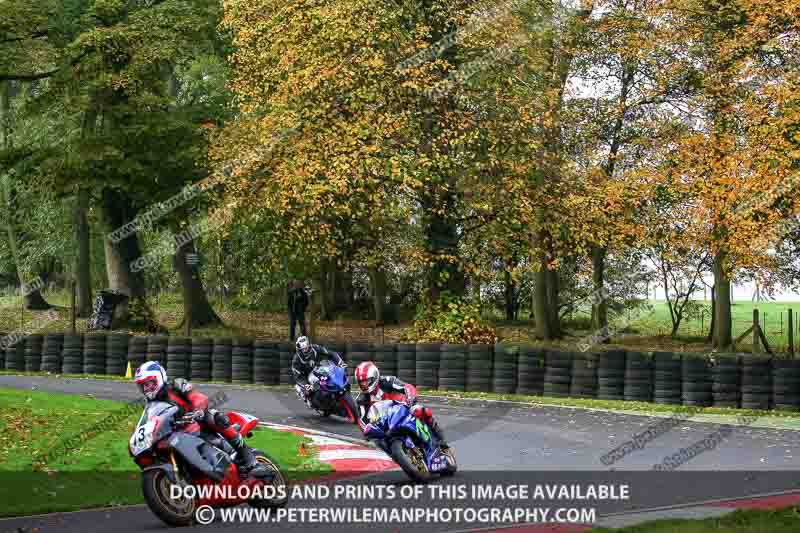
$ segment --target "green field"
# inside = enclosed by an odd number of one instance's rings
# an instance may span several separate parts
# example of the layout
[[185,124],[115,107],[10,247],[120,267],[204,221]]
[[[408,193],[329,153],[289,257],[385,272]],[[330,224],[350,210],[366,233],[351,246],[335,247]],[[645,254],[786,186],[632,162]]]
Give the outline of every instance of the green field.
[[[3,503],[0,516],[15,516],[98,507],[143,503],[139,468],[128,455],[128,440],[140,413],[131,411],[128,415],[124,403],[79,396],[0,388],[0,499]],[[319,462],[310,454],[299,455],[300,444],[306,445],[310,440],[297,435],[260,428],[248,442],[254,447],[263,450],[274,457],[291,480],[299,480],[330,472],[330,466]],[[123,413],[111,430],[87,434],[87,430],[100,420],[106,419],[112,413]],[[79,444],[62,453],[60,443],[77,435],[84,435]]]

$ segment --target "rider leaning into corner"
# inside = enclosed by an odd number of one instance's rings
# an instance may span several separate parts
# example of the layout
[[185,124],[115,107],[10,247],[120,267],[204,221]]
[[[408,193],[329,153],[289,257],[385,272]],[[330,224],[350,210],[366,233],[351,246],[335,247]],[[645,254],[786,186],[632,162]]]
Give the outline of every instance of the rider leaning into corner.
[[148,403],[158,401],[170,403],[179,407],[180,423],[185,424],[197,422],[203,430],[221,434],[236,451],[236,465],[242,471],[256,475],[267,472],[267,468],[257,462],[252,451],[224,413],[208,408],[209,402],[207,396],[195,390],[191,383],[181,378],[169,380],[166,371],[156,362],[146,362],[137,369],[133,379]]
[[359,409],[359,425],[363,432],[368,424],[367,414],[373,403],[384,400],[394,400],[406,404],[414,416],[428,424],[434,434],[440,442],[441,449],[446,451],[449,447],[445,439],[443,431],[437,421],[433,418],[431,409],[420,404],[417,400],[416,388],[412,385],[405,383],[394,376],[381,376],[378,367],[372,362],[368,361],[359,364],[355,371],[355,377],[362,391],[356,399],[356,404]]
[[336,352],[329,350],[323,346],[311,343],[307,336],[300,336],[295,343],[296,351],[291,364],[291,367],[295,382],[295,389],[297,393],[305,402],[308,407],[312,409],[311,397],[312,387],[309,383],[308,378],[311,373],[320,361],[326,359],[343,368],[346,368],[346,364],[340,356]]

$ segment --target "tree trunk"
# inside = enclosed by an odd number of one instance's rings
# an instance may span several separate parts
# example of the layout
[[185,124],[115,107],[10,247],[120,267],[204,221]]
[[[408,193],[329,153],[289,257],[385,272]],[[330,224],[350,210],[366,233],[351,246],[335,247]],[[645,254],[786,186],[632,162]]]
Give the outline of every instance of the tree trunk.
[[184,316],[181,322],[181,327],[185,327],[188,322],[192,328],[215,324],[222,324],[221,320],[210,304],[197,266],[188,264],[186,260],[188,254],[197,254],[194,239],[176,248],[175,258],[175,266],[181,280],[183,301]]
[[76,295],[76,316],[84,318],[89,317],[92,312],[90,268],[90,243],[89,226],[87,216],[89,200],[88,190],[84,188],[79,188],[77,194],[77,200],[75,212],[75,235],[78,251],[75,267]]
[[534,304],[535,329],[537,338],[544,340],[549,340],[553,339],[551,328],[551,322],[548,318],[548,302],[547,279],[547,271],[543,268],[535,273]]
[[715,298],[715,333],[714,346],[722,350],[726,350],[730,348],[732,344],[731,288],[730,280],[725,272],[724,265],[726,254],[724,250],[720,250],[715,257],[713,270],[714,276],[714,284],[716,288]]
[[[19,252],[16,229],[14,225],[16,218],[16,210],[12,201],[10,175],[6,174],[5,176],[0,176],[0,198],[2,209],[6,214],[3,218],[9,245],[13,256],[24,301],[24,308],[30,310],[46,310],[52,307],[42,296],[40,290],[42,280],[33,280],[28,283],[25,279],[27,271],[22,262]],[[0,147],[7,149],[12,146],[11,109],[11,81],[0,81]]]
[[378,323],[383,323],[384,319],[385,296],[386,290],[386,272],[376,267],[372,267],[370,270],[370,275],[372,286],[372,291],[374,311],[375,321]]
[[562,337],[559,309],[560,296],[559,277],[557,270],[546,270],[547,286],[548,314],[548,319],[550,323],[549,327],[553,338],[558,338]]
[[[108,238],[104,239],[104,248],[109,288],[127,296],[128,300],[120,304],[115,311],[115,320],[119,320],[120,325],[128,324],[130,318],[129,308],[133,300],[145,300],[145,289],[143,272],[132,270],[132,263],[142,256],[137,233],[115,243]],[[133,220],[135,216],[131,201],[125,193],[111,189],[104,189],[102,195],[102,207],[106,223],[110,232]]]
[[333,313],[333,303],[330,298],[332,290],[331,289],[331,283],[329,271],[329,261],[323,260],[320,266],[320,271],[318,276],[319,284],[319,294],[318,298],[320,307],[320,320],[331,320]]
[[712,285],[711,290],[711,319],[709,327],[709,332],[706,339],[706,343],[712,343],[712,347],[715,340],[715,334],[714,336],[715,328],[716,309],[715,300],[715,285]]
[[504,293],[504,297],[506,320],[510,321],[514,319],[514,292],[515,286],[513,278],[509,270],[505,268],[504,275],[504,282],[505,288]]
[[[595,294],[600,296],[598,302],[592,306],[592,326],[594,330],[600,330],[608,327],[608,323],[607,313],[608,305],[605,295],[604,286],[605,260],[607,252],[606,248],[601,246],[595,246],[592,250],[592,261],[593,289]],[[608,342],[608,339],[603,342]]]

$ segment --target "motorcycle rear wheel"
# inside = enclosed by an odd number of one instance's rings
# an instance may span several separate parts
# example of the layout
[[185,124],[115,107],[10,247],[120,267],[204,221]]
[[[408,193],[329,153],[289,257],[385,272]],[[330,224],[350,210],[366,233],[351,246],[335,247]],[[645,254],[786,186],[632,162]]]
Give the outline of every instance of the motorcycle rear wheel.
[[418,448],[407,450],[402,440],[394,440],[391,445],[392,457],[406,474],[415,482],[424,483],[430,480],[432,476],[426,465],[424,453]]
[[259,450],[252,450],[257,462],[264,465],[266,468],[275,474],[275,476],[270,484],[278,489],[283,485],[285,493],[283,497],[256,499],[249,500],[248,503],[251,507],[258,508],[277,508],[286,506],[288,502],[289,487],[283,474],[275,461],[268,456],[263,452]]
[[187,504],[183,506],[176,505],[175,501],[169,497],[171,483],[163,470],[155,469],[143,472],[143,494],[146,504],[155,515],[168,525],[181,527],[194,524],[197,503],[196,499],[188,500]]

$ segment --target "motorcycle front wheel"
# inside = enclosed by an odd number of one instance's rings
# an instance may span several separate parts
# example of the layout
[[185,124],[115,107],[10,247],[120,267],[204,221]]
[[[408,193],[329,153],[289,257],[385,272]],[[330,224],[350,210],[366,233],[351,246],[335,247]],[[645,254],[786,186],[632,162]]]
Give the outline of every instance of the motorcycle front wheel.
[[163,470],[159,469],[154,469],[143,472],[143,495],[146,503],[152,512],[168,525],[181,527],[193,524],[197,505],[195,498],[174,499],[170,498],[170,488],[172,484]]
[[283,474],[275,461],[260,450],[253,450],[256,461],[264,466],[274,474],[274,477],[270,483],[279,492],[282,486],[283,493],[278,495],[274,498],[253,499],[248,501],[249,506],[257,508],[275,508],[284,507],[288,502],[289,487]]
[[431,479],[431,474],[427,467],[424,453],[420,448],[406,449],[403,440],[394,440],[391,445],[392,457],[406,474],[414,481],[424,483]]

